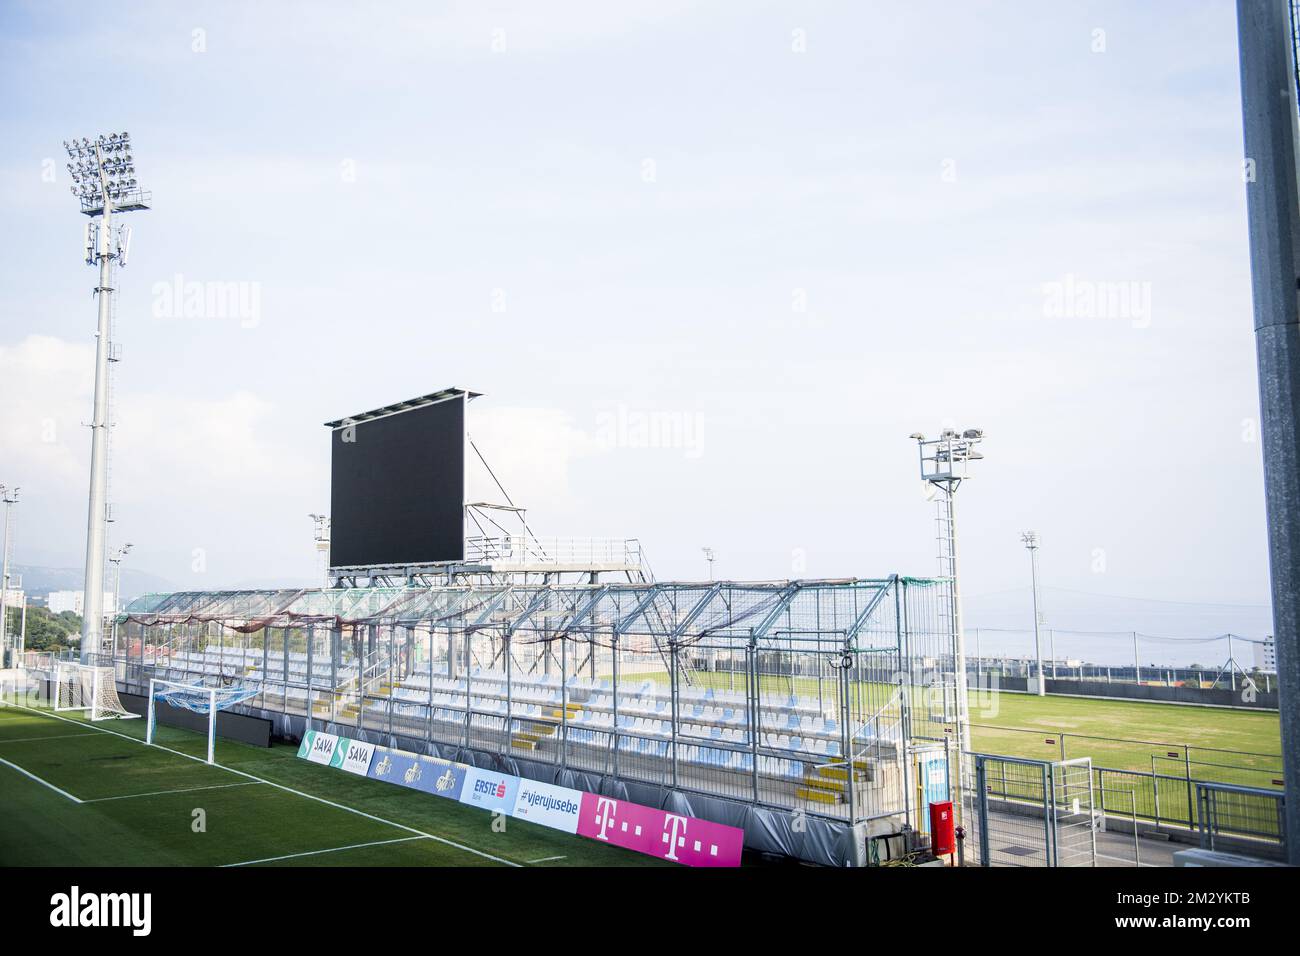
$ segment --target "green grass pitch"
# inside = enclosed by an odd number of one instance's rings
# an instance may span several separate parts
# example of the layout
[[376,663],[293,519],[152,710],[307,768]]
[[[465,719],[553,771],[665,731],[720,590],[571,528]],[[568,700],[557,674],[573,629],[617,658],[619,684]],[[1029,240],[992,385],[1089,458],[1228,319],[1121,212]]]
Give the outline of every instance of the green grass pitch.
[[[1183,748],[1188,747],[1193,778],[1271,789],[1281,774],[1279,718],[1277,712],[1051,695],[1040,697],[1023,693],[973,690],[968,694],[973,751],[1043,760],[1090,757],[1096,767],[1182,777],[1187,770]],[[833,703],[836,692],[834,679],[763,676],[762,691],[779,698],[792,693]],[[850,697],[855,713],[869,714],[887,699],[893,687],[865,682],[850,685]],[[690,678],[694,686],[744,690],[744,676],[723,672],[693,671]],[[647,671],[622,675],[627,682],[648,679],[667,685],[666,671]],[[910,696],[915,718],[928,710],[927,692],[917,688]]]
[[1124,770],[1151,771],[1154,756],[1157,773],[1183,775],[1182,754],[1172,759],[1168,754],[1189,746],[1194,776],[1254,786],[1269,786],[1268,779],[1281,773],[1279,714],[1272,711],[1254,711],[1169,704],[1003,693],[995,695],[971,695],[972,742],[977,751],[1054,760],[1061,756],[1061,739],[1064,734],[1066,757],[1091,757],[1095,765]]
[[[505,832],[493,832],[491,813],[299,759],[293,746],[258,748],[217,738],[217,767],[202,763],[206,738],[187,731],[159,726],[154,748],[143,744],[143,719],[90,723],[75,716],[2,706],[0,718],[0,866],[220,866],[239,865],[342,866],[670,866],[674,864],[513,819],[506,820]],[[195,832],[196,810],[203,810],[204,832]]]

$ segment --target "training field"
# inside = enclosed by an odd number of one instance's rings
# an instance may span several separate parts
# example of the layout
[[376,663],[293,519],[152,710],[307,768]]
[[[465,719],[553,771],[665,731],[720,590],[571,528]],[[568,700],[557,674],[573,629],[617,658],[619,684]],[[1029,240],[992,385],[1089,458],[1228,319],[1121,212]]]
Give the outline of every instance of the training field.
[[[660,860],[510,818],[503,833],[494,832],[489,812],[297,759],[295,746],[257,748],[217,738],[217,767],[193,758],[205,752],[206,738],[187,731],[159,726],[154,747],[143,745],[143,719],[91,723],[71,716],[2,705],[0,723],[0,865],[115,866],[236,865],[415,866],[673,866]],[[200,817],[204,832],[195,832]]]
[[[1004,693],[989,695],[970,694],[973,745],[975,750],[1041,759],[1059,759],[1063,740],[1065,757],[1091,757],[1096,766],[1150,772],[1154,755],[1158,773],[1181,772],[1182,747],[1187,746],[1197,774],[1207,779],[1230,778],[1235,782],[1262,785],[1262,774],[1281,767],[1280,749],[1280,728],[1278,712],[1237,710],[1185,705]],[[1235,775],[1214,773],[1214,764],[1259,771],[1261,781],[1235,779]]]
[[[973,751],[1045,760],[1091,756],[1095,765],[1122,770],[1151,772],[1153,755],[1158,773],[1181,773],[1182,747],[1190,748],[1196,776],[1266,787],[1264,776],[1280,768],[1280,729],[1278,712],[1052,695],[1043,697],[1015,692],[971,690],[968,696]],[[778,696],[794,693],[813,699],[835,700],[835,681],[827,679],[820,687],[817,678],[762,676],[762,692]],[[744,690],[744,677],[722,672],[694,671],[690,679],[698,686]],[[855,712],[865,712],[887,692],[885,685],[864,683],[849,686]],[[918,688],[911,696],[914,715],[926,712],[928,692]],[[625,674],[623,680],[648,679],[667,684],[666,671]],[[1241,768],[1257,771],[1258,779],[1237,779],[1242,775],[1215,771]],[[1170,751],[1179,751],[1179,768],[1170,763]]]

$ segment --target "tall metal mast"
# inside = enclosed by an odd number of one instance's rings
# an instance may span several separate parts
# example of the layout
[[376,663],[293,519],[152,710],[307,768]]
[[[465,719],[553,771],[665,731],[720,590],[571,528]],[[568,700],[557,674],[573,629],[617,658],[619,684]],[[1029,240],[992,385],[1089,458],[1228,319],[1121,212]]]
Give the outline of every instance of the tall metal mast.
[[976,447],[985,437],[981,429],[969,428],[960,433],[946,427],[937,439],[928,440],[919,432],[911,436],[918,444],[922,479],[941,492],[936,520],[940,575],[949,580],[948,607],[940,609],[940,618],[946,617],[951,639],[954,675],[956,746],[955,762],[957,794],[953,802],[961,806],[960,793],[965,784],[964,773],[965,753],[970,747],[969,712],[967,669],[959,582],[955,495],[962,482],[969,476],[969,463],[984,458]]
[[1031,577],[1033,616],[1033,626],[1038,696],[1045,696],[1045,676],[1041,652],[1040,629],[1040,617],[1038,597],[1037,562],[1038,541],[1036,532],[1031,531],[1022,533],[1021,539],[1031,556]]
[[1300,240],[1300,186],[1297,182],[1297,139],[1296,53],[1293,44],[1293,7],[1285,0],[1238,0],[1237,8],[1254,320],[1260,397],[1265,489],[1284,778],[1288,861],[1300,866],[1300,582]]
[[9,488],[0,484],[0,500],[5,506],[5,516],[2,559],[3,567],[0,573],[0,666],[17,666],[17,662],[6,665],[4,658],[7,647],[8,634],[7,630],[8,594],[10,583],[9,563],[10,559],[10,522],[12,506],[18,502],[20,487]]
[[150,193],[141,191],[136,179],[128,133],[115,133],[91,139],[64,141],[70,160],[67,167],[73,179],[72,194],[78,198],[81,212],[91,218],[86,227],[86,262],[99,267],[99,280],[95,290],[98,300],[98,315],[90,481],[89,486],[81,650],[83,663],[102,651],[104,581],[106,542],[109,417],[109,366],[114,264],[124,265],[130,239],[128,230],[111,231],[113,213],[149,209]]

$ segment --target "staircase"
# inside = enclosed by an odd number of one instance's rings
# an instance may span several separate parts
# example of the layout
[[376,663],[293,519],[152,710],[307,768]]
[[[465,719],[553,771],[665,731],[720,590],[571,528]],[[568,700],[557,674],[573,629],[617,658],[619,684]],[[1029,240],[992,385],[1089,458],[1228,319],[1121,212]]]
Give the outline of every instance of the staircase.
[[[316,715],[328,717],[332,712],[335,720],[355,725],[359,723],[362,703],[362,695],[356,692],[355,680],[335,691],[332,700],[328,698],[316,702]],[[394,685],[385,677],[366,692],[366,698],[391,698]]]
[[521,721],[521,728],[512,734],[511,741],[513,747],[534,752],[540,743],[556,734],[562,721],[574,721],[582,711],[582,705],[571,701],[562,708],[558,706],[544,713],[545,719]]
[[394,686],[389,676],[387,659],[376,659],[363,674],[349,679],[330,691],[322,689],[313,706],[313,717],[359,725],[364,698],[391,698]]
[[[850,768],[848,762],[839,764],[811,767],[806,772],[801,786],[796,787],[796,795],[799,799],[814,803],[835,804],[846,802],[848,795],[848,787]],[[866,784],[875,778],[874,760],[859,757],[852,761],[852,779],[855,784]]]

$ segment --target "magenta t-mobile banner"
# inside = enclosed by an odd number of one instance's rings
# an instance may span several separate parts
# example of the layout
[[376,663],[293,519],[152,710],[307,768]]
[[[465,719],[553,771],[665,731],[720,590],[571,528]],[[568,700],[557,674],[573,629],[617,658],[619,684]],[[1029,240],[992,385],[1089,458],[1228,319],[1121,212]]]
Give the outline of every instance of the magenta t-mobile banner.
[[651,808],[625,801],[589,793],[583,793],[576,833],[589,838],[689,866],[732,867],[739,866],[744,837],[742,829]]

